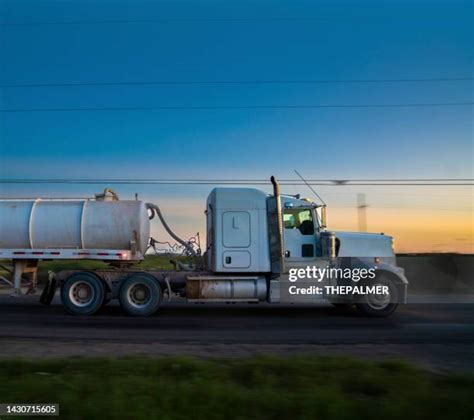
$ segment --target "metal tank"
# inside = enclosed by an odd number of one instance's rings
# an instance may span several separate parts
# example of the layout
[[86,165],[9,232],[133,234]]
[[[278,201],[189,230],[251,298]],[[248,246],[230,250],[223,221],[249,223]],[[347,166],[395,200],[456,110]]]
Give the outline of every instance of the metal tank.
[[186,297],[189,302],[209,301],[220,302],[227,302],[229,301],[236,302],[240,301],[251,302],[265,301],[267,294],[267,283],[265,277],[261,276],[238,276],[234,277],[210,275],[210,276],[203,275],[191,276],[186,277]]
[[[141,201],[97,200],[87,199],[83,200],[37,199],[35,200],[0,200],[0,254],[5,255],[5,250],[40,250],[54,249],[69,250],[130,250],[129,255],[130,259],[142,257],[145,253],[149,238],[150,228],[148,212],[145,203]],[[76,253],[76,255],[86,257],[88,253]],[[22,255],[20,251],[11,253]],[[41,254],[31,252],[25,254]]]

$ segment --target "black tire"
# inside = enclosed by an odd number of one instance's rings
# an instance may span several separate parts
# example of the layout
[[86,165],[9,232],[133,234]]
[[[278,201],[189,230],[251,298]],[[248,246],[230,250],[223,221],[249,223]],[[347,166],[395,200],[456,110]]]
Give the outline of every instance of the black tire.
[[133,316],[149,316],[157,311],[161,303],[163,297],[163,293],[161,287],[156,279],[151,275],[144,273],[136,273],[125,279],[120,287],[119,296],[120,305],[127,314]]
[[384,276],[380,276],[368,282],[364,282],[363,285],[380,285],[388,287],[389,295],[387,302],[374,302],[370,295],[362,295],[360,302],[356,303],[356,306],[359,312],[368,317],[386,317],[391,315],[398,307],[398,292],[396,286],[392,280]]
[[74,315],[91,315],[101,308],[105,297],[105,291],[104,286],[100,278],[92,273],[86,272],[82,272],[71,275],[64,283],[61,289],[61,300],[66,311]]

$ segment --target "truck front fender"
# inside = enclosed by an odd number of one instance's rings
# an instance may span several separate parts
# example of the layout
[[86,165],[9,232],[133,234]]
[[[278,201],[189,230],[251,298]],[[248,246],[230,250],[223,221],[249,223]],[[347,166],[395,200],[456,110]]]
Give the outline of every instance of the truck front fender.
[[398,299],[399,303],[407,303],[407,292],[409,282],[404,273],[404,269],[400,267],[382,263],[381,264],[377,264],[372,267],[376,269],[376,277],[381,276],[390,279],[394,283],[397,288],[398,294]]
[[[398,303],[406,303],[407,299],[408,280],[405,275],[404,269],[395,265],[394,264],[382,261],[376,263],[373,258],[343,257],[338,259],[340,267],[358,268],[374,269],[376,277],[382,276],[392,281],[397,288],[398,296]],[[393,258],[393,262],[395,262],[395,258]]]
[[377,275],[382,275],[382,274],[386,275],[394,280],[398,283],[409,284],[408,280],[405,275],[404,269],[400,267],[384,263],[380,263],[376,264],[374,262],[374,267]]

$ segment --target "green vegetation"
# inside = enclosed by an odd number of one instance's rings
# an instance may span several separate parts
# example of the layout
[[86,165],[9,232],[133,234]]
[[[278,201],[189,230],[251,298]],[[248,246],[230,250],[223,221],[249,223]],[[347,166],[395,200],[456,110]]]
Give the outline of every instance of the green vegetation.
[[133,267],[140,269],[144,269],[142,270],[151,269],[163,269],[170,270],[174,269],[173,265],[171,264],[170,260],[178,261],[184,264],[189,264],[193,261],[191,257],[177,256],[152,255],[151,255],[147,255],[145,259]]
[[221,419],[370,419],[471,419],[474,413],[474,375],[437,374],[418,369],[401,362],[387,362],[371,363],[342,358],[311,357],[270,357],[245,359],[203,360],[184,358],[162,358],[80,359],[29,361],[0,361],[0,392],[3,401],[14,402],[60,403],[61,418],[84,419],[106,418],[163,419]]
[[[40,284],[48,278],[48,271],[58,272],[62,270],[90,270],[110,267],[107,263],[97,260],[52,260],[50,261],[40,261],[38,271],[38,280]],[[172,270],[173,266],[170,261],[171,259],[188,265],[191,261],[191,257],[157,255],[147,255],[143,261],[133,265],[133,268],[138,270],[159,269]],[[12,262],[8,260],[0,260],[0,264],[8,267]],[[0,275],[7,277],[11,277],[8,273],[0,268]]]

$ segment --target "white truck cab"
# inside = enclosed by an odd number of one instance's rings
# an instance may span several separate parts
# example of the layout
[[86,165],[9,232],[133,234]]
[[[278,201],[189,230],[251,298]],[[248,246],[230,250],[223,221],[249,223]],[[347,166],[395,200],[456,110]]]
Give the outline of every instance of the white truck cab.
[[[269,302],[279,302],[289,298],[291,303],[291,296],[284,296],[290,270],[301,269],[308,267],[374,270],[382,283],[390,282],[394,284],[391,296],[397,301],[385,306],[391,310],[399,303],[405,301],[407,281],[401,268],[397,267],[391,237],[383,234],[329,231],[326,227],[324,217],[317,212],[320,206],[309,200],[294,196],[274,194],[269,195],[252,188],[215,188],[209,195],[206,208],[207,222],[207,268],[213,272],[221,274],[255,275],[264,276],[269,279]],[[323,296],[338,304],[353,304],[354,301],[342,296]],[[333,285],[351,285],[351,279],[346,278],[341,281],[327,281]],[[279,232],[275,231],[275,213],[281,217],[277,224]],[[280,257],[280,262],[276,265],[274,260]],[[316,300],[322,296],[315,296]]]

